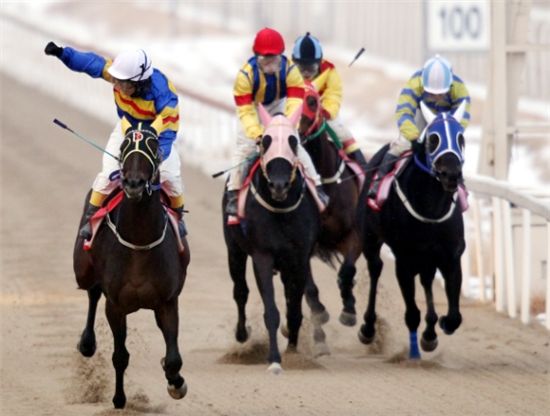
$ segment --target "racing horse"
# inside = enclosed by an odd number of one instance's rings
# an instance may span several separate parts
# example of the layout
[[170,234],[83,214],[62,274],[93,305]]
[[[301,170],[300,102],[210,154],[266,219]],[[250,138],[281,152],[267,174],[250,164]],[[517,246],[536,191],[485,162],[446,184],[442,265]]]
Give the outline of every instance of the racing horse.
[[[339,319],[342,324],[349,326],[355,325],[356,321],[355,298],[353,294],[354,277],[356,273],[355,263],[361,254],[361,240],[356,223],[356,209],[364,176],[363,172],[355,173],[345,161],[350,159],[337,144],[338,138],[334,136],[323,115],[320,98],[314,83],[306,83],[302,116],[300,120],[299,129],[304,147],[309,153],[322,181],[324,189],[331,199],[321,219],[321,229],[317,243],[316,253],[324,261],[332,265],[335,254],[339,253],[343,258],[338,274],[338,281],[343,307]],[[319,291],[311,277],[306,285],[306,299],[312,311],[312,321],[322,323],[327,322],[329,317],[324,306],[319,300]]]
[[[310,263],[320,224],[318,208],[314,198],[307,188],[306,181],[298,166],[297,154],[298,144],[298,134],[295,128],[302,109],[297,110],[288,118],[281,114],[271,117],[260,104],[259,113],[265,131],[260,141],[260,157],[252,169],[248,190],[244,200],[245,215],[240,221],[240,225],[227,225],[227,215],[223,209],[224,236],[227,249],[230,274],[234,284],[233,295],[238,311],[238,321],[235,333],[236,341],[243,343],[249,338],[245,309],[249,292],[246,280],[246,264],[248,256],[252,258],[254,273],[264,307],[264,321],[269,335],[268,371],[276,375],[282,371],[281,357],[277,343],[277,333],[280,323],[280,316],[275,301],[273,279],[275,270],[279,271],[284,288],[287,311],[288,344],[287,351],[296,351],[299,331],[302,321],[302,311],[301,306],[307,277],[311,274]],[[221,205],[227,204],[225,193]]]
[[124,388],[124,372],[129,362],[129,354],[125,346],[127,315],[141,309],[150,309],[154,311],[156,322],[163,334],[166,345],[166,355],[161,362],[168,384],[168,392],[175,399],[183,399],[188,389],[183,377],[179,374],[182,364],[177,342],[178,336],[178,297],[183,287],[190,258],[189,248],[186,239],[182,238],[182,245],[178,246],[177,236],[169,224],[168,215],[162,202],[159,169],[160,160],[159,143],[156,134],[140,123],[135,128],[128,125],[119,156],[121,185],[122,189],[118,195],[120,202],[105,217],[94,236],[91,247],[85,251],[82,237],[77,236],[74,249],[74,271],[79,287],[88,291],[89,305],[87,321],[78,346],[79,351],[85,356],[90,357],[95,353],[96,347],[94,323],[98,300],[103,292],[106,299],[106,314],[114,339],[114,349],[112,360],[116,375],[116,385],[113,403],[115,408],[123,408],[126,403]]
[[[394,253],[396,275],[406,307],[405,321],[409,331],[409,359],[421,359],[417,338],[417,329],[420,323],[420,311],[415,302],[415,277],[418,273],[426,296],[427,310],[425,317],[426,326],[421,339],[421,346],[424,351],[434,351],[439,341],[435,329],[438,317],[434,307],[432,285],[436,271],[440,271],[443,277],[448,305],[448,313],[440,318],[439,324],[444,333],[450,335],[460,326],[462,318],[459,308],[459,301],[462,279],[460,258],[465,249],[464,228],[461,207],[456,198],[462,191],[462,167],[464,160],[464,134],[460,122],[464,113],[465,101],[453,113],[445,112],[435,115],[421,102],[420,106],[427,125],[413,150],[413,155],[394,180],[384,204],[378,212],[367,206],[367,193],[374,174],[369,173],[361,194],[361,203],[358,208],[358,216],[363,238],[363,254],[367,261],[370,278],[370,288],[367,307],[364,316],[364,322],[358,333],[360,341],[366,344],[371,343],[375,336],[376,313],[375,308],[377,284],[383,265],[380,255],[381,244],[386,243]],[[380,163],[388,149],[387,145],[375,154],[369,163],[369,171]]]

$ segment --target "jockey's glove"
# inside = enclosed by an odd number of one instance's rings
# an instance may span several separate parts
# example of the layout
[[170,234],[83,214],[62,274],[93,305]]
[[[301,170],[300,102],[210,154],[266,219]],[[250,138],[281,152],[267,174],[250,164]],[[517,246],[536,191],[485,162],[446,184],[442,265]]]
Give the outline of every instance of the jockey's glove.
[[46,55],[50,55],[58,57],[62,57],[61,56],[63,52],[63,47],[57,46],[54,42],[50,41],[46,46],[44,51]]

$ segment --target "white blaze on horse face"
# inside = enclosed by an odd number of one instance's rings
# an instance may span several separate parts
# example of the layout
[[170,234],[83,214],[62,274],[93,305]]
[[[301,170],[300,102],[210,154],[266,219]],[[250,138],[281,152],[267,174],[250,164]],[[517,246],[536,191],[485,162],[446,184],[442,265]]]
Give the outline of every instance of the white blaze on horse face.
[[425,119],[428,126],[433,122],[436,117],[436,113],[435,115],[427,106],[422,100],[420,104],[421,111],[424,118]]
[[297,133],[293,123],[283,115],[277,115],[271,119],[271,121],[265,130],[264,135],[269,135],[272,139],[271,145],[268,148],[264,154],[262,160],[265,165],[274,158],[283,158],[289,161],[293,166],[297,158],[289,143],[289,138],[291,135],[298,138],[298,133]]

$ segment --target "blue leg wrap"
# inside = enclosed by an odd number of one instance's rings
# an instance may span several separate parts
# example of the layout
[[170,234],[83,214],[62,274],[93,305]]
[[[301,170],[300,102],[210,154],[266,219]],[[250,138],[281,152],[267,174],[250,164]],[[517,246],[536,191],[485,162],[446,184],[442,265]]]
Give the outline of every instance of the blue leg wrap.
[[409,358],[412,359],[421,359],[421,355],[419,350],[417,338],[417,332],[410,332],[410,349]]

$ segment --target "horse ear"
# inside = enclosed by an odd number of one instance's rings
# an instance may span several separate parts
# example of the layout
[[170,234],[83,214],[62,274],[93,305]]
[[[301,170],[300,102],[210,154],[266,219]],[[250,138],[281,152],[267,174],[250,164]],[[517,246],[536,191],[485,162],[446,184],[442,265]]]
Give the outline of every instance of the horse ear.
[[454,117],[456,121],[460,123],[464,115],[467,103],[466,100],[463,100],[459,106],[454,112],[453,115],[453,119]]
[[293,127],[297,126],[302,114],[303,103],[298,107],[297,107],[295,111],[290,115],[289,120],[291,124]]
[[258,111],[260,119],[261,122],[263,126],[268,126],[271,121],[272,117],[271,116],[262,104],[260,103],[258,107]]
[[123,134],[124,136],[128,130],[132,127],[131,123],[127,120],[127,118],[123,116],[121,119],[121,127]]
[[426,121],[427,125],[430,125],[436,117],[436,116],[427,106],[424,102],[425,101],[421,101],[420,104],[421,111],[423,116]]

